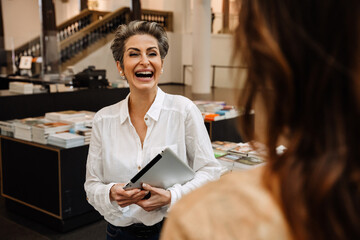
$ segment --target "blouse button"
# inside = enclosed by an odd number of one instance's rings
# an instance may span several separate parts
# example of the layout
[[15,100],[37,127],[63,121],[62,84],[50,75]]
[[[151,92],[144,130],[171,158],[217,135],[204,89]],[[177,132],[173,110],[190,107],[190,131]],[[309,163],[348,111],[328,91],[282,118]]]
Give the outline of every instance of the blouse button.
[[142,169],[141,168],[141,166],[138,166],[138,170]]
[[149,118],[145,117],[145,121],[149,120],[147,119]]

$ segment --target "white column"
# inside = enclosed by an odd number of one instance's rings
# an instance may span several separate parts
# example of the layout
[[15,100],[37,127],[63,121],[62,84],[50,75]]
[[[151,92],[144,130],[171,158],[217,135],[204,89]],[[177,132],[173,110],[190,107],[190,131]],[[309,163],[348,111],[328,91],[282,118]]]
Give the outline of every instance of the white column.
[[192,39],[193,43],[192,62],[193,69],[192,82],[192,93],[199,94],[207,94],[211,93],[211,74],[210,76],[211,68],[211,4],[211,0],[194,0],[193,21],[193,28]]

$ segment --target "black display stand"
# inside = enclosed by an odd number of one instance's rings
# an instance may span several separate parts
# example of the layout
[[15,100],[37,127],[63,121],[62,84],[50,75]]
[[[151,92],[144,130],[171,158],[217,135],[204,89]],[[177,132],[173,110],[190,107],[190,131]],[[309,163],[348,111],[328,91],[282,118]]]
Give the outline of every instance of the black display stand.
[[205,125],[209,134],[211,141],[226,141],[237,142],[241,142],[243,141],[239,133],[238,134],[237,126],[239,118],[240,117],[236,117],[234,118],[226,119],[215,121],[205,121]]
[[58,231],[64,232],[100,219],[101,217],[98,213],[87,201],[84,186],[88,145],[67,149],[24,141],[4,136],[0,136],[0,162],[2,178],[1,185],[1,194],[6,200],[6,206],[9,210],[28,217],[50,227]]

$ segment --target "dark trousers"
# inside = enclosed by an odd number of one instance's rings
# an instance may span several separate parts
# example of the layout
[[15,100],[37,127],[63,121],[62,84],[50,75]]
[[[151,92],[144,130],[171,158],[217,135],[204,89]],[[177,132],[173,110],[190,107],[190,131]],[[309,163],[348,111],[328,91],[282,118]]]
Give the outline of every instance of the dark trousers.
[[133,224],[129,226],[125,227],[118,227],[109,223],[108,222],[106,234],[107,232],[106,240],[159,240],[161,230],[163,223],[164,220],[152,226],[147,226],[143,224],[139,223]]

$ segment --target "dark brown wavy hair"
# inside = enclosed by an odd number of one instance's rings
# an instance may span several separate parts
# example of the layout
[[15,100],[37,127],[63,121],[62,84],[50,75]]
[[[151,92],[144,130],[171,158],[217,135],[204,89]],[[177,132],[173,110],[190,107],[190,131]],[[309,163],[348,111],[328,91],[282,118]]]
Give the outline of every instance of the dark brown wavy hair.
[[[253,139],[254,135],[249,129],[251,117],[249,117],[255,101],[259,96],[264,105],[266,120],[265,143],[268,149],[267,173],[264,179],[265,183],[271,178],[277,180],[278,194],[274,194],[280,205],[287,220],[294,239],[360,239],[360,87],[360,0],[340,0],[239,0],[239,24],[235,32],[235,58],[248,65],[248,75],[243,92],[239,101],[239,106],[244,108],[245,117],[241,125],[241,133],[248,139]],[[282,155],[277,155],[275,150],[281,136],[287,139],[287,151]],[[274,186],[268,185],[271,191],[276,192]]]

